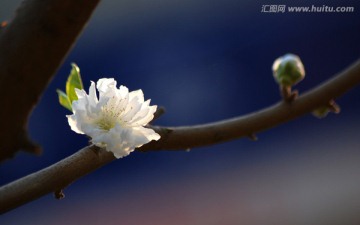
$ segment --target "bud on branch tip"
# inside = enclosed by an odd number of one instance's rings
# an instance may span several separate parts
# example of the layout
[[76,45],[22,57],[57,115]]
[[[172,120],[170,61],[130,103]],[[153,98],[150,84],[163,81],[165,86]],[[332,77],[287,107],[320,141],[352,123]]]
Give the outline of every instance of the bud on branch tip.
[[297,91],[291,91],[291,87],[301,81],[305,76],[305,72],[304,67],[300,59],[297,55],[291,54],[287,54],[283,56],[278,58],[274,62],[272,67],[273,75],[275,80],[280,86],[281,94],[286,102],[290,102],[294,100],[298,95]]

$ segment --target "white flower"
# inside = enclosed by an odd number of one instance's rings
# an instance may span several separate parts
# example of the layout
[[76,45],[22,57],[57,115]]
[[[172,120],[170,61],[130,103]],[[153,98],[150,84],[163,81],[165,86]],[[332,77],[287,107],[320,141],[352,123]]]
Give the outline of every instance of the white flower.
[[120,89],[116,88],[116,81],[113,79],[104,78],[98,80],[96,87],[99,93],[99,100],[96,93],[95,83],[91,82],[88,95],[84,90],[75,89],[78,99],[72,102],[73,115],[67,115],[69,124],[72,130],[80,134],[86,134],[92,138],[92,143],[100,147],[106,147],[107,151],[113,152],[116,158],[120,158],[126,156],[139,147],[153,140],[159,140],[161,136],[149,128],[143,127],[153,119],[153,115],[157,107],[156,105],[150,106],[150,100],[145,101],[142,90],[133,91],[131,92],[124,86],[120,86]]

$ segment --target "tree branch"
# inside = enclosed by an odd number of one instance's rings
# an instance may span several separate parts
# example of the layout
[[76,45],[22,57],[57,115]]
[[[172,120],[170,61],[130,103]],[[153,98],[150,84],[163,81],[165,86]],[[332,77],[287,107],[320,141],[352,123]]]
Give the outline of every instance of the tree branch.
[[[326,82],[300,96],[291,103],[281,102],[257,112],[251,114],[213,123],[201,125],[184,127],[153,127],[161,136],[160,140],[156,142],[151,142],[137,150],[144,151],[152,151],[165,149],[170,150],[188,149],[189,148],[214,144],[246,136],[252,136],[256,133],[273,127],[308,113],[320,106],[325,105],[331,100],[340,96],[360,83],[360,59],[347,69]],[[89,173],[114,160],[113,154],[97,147],[93,146],[89,146],[80,150],[74,154],[53,165],[4,186],[0,188],[0,212],[3,213],[52,192],[61,193],[64,188],[79,178]]]
[[[21,5],[16,12],[15,18],[7,24],[5,22],[0,29],[0,101],[2,106],[0,112],[0,119],[1,129],[7,131],[2,133],[2,138],[0,144],[0,161],[13,156],[16,152],[20,149],[35,153],[40,153],[40,148],[31,142],[27,134],[27,119],[38,100],[70,49],[85,25],[99,1],[100,0],[49,0],[45,1],[41,0],[25,0]],[[15,110],[12,106],[17,105]]]
[[334,99],[342,95],[346,92],[360,83],[360,59],[350,66],[344,71],[336,75],[331,79],[315,88],[305,93],[300,97],[289,103],[282,101],[274,105],[259,111],[246,115],[234,118],[213,123],[195,126],[169,128],[161,127],[154,127],[155,131],[161,134],[161,139],[156,142],[152,142],[142,147],[140,150],[144,151],[166,149],[186,149],[194,147],[210,145],[246,136],[250,136],[264,130],[268,129],[296,118],[312,111],[317,107],[326,105]]

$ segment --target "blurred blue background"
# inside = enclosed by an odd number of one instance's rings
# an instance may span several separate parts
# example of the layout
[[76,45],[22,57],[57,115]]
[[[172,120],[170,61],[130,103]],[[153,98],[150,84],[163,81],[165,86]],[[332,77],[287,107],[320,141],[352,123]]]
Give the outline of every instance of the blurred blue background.
[[[122,1],[102,0],[88,25],[46,91],[31,117],[29,123],[31,137],[43,147],[43,154],[39,157],[20,152],[13,160],[3,163],[0,168],[0,184],[4,184],[50,165],[70,155],[88,144],[86,138],[71,131],[65,116],[69,112],[58,104],[56,88],[64,89],[71,62],[79,64],[85,87],[102,77],[113,77],[131,90],[142,89],[146,98],[151,98],[153,104],[164,106],[168,112],[158,120],[157,124],[170,126],[199,124],[228,118],[256,111],[280,100],[277,86],[272,77],[271,67],[274,59],[289,52],[299,55],[304,63],[307,76],[296,88],[301,92],[308,90],[345,68],[359,57],[360,43],[360,4],[356,1],[316,1],[186,0],[179,1],[175,0],[126,0]],[[0,224],[150,224],[342,224],[360,224],[360,137],[359,132],[360,88],[356,88],[336,101],[343,109],[339,115],[330,114],[326,119],[319,120],[309,115],[259,134],[257,143],[242,139],[218,145],[177,152],[168,151],[145,153],[136,152],[125,158],[116,161],[77,181],[65,190],[66,199],[59,201],[49,195],[5,214],[0,219]],[[261,13],[262,6],[271,4],[293,6],[353,6],[356,11],[349,13]],[[20,1],[2,0],[0,4],[0,20],[9,20]]]

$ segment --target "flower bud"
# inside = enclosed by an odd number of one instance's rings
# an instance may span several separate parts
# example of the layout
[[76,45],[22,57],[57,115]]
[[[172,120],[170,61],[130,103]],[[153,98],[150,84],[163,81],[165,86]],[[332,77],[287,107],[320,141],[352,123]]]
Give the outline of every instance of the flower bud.
[[340,111],[340,106],[336,104],[337,103],[333,100],[330,100],[325,106],[321,106],[312,111],[312,114],[316,117],[321,119],[322,118],[326,117],[329,112],[339,113]]
[[326,106],[322,106],[312,111],[312,115],[320,119],[326,117],[327,115],[330,111],[328,107]]
[[273,71],[273,75],[277,83],[278,83],[283,86],[290,86],[294,85],[300,81],[305,77],[305,72],[304,67],[300,59],[297,55],[291,54],[287,54],[283,56],[278,58],[274,61],[272,69]]

